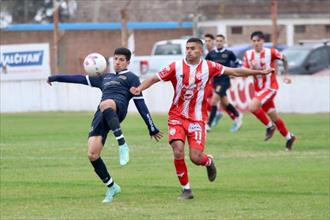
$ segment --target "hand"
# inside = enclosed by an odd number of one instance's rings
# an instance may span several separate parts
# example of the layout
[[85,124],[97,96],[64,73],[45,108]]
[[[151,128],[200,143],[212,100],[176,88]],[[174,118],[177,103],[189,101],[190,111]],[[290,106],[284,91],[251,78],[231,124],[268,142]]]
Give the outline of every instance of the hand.
[[133,95],[139,95],[141,93],[141,89],[140,91],[139,87],[132,87],[131,86],[130,91]]
[[260,73],[260,75],[267,75],[275,71],[275,69],[274,68],[270,68],[270,69],[261,70]]
[[292,80],[287,76],[289,75],[285,74],[283,80],[283,82],[287,84],[291,84],[292,82]]
[[163,136],[163,132],[159,131],[155,134],[151,135],[151,140],[153,138],[158,142]]

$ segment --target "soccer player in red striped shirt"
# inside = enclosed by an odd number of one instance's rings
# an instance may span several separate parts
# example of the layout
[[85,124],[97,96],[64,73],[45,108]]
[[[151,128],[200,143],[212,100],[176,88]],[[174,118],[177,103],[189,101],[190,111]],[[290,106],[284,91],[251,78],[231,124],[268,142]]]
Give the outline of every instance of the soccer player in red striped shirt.
[[[254,76],[254,81],[255,95],[250,104],[250,110],[266,127],[265,141],[269,140],[273,135],[277,127],[282,136],[286,138],[286,150],[292,150],[293,143],[295,142],[296,138],[293,134],[289,132],[284,123],[276,111],[274,100],[278,89],[279,88],[275,71],[270,74],[261,76]],[[287,58],[274,48],[263,48],[264,40],[264,34],[260,31],[256,31],[251,34],[253,49],[246,51],[244,56],[243,67],[256,70],[275,68],[275,60],[281,60],[284,65],[284,83],[291,83],[291,80],[288,76],[288,69]]]
[[189,148],[189,155],[190,159],[194,164],[206,167],[209,181],[214,181],[216,177],[216,169],[213,157],[204,153],[205,141],[206,135],[205,122],[208,118],[207,111],[207,91],[211,85],[209,82],[214,77],[224,74],[236,76],[243,76],[263,74],[268,74],[271,70],[255,70],[225,67],[220,64],[211,61],[203,60],[201,57],[203,53],[203,42],[198,38],[191,38],[187,41],[186,48],[186,57],[181,60],[175,61],[155,75],[143,81],[141,85],[137,87],[132,87],[130,91],[134,94],[139,94],[153,84],[160,81],[169,81],[172,83],[174,90],[173,102],[168,114],[169,142],[173,150],[174,158],[174,164],[179,181],[183,189],[179,199],[192,199],[193,197],[189,182],[187,169],[185,161],[184,146],[187,138]]

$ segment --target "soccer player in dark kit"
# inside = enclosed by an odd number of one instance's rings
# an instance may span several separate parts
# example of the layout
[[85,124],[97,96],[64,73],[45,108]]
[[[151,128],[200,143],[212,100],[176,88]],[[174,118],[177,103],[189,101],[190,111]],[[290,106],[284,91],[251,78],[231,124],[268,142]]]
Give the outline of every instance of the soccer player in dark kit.
[[109,131],[111,130],[119,144],[120,160],[120,165],[126,165],[129,160],[128,146],[125,141],[125,139],[120,127],[120,123],[125,119],[127,112],[129,102],[132,98],[139,112],[147,126],[151,137],[158,141],[162,138],[162,132],[159,131],[154,124],[148,109],[141,93],[135,96],[130,93],[130,88],[135,87],[140,85],[139,78],[133,73],[126,69],[130,62],[131,54],[130,50],[126,48],[117,48],[114,53],[114,60],[113,62],[115,73],[107,73],[96,76],[80,75],[72,75],[62,74],[50,76],[47,83],[57,82],[74,83],[88,85],[92,87],[96,87],[102,90],[102,97],[94,116],[89,134],[88,143],[88,157],[96,173],[107,187],[106,195],[102,203],[108,203],[112,202],[114,196],[120,192],[121,188],[114,181],[110,175],[100,155],[105,143]]
[[[213,91],[213,95],[211,101],[211,110],[210,114],[206,128],[210,130],[213,121],[216,116],[218,109],[218,103],[220,102],[223,110],[225,110],[232,119],[234,121],[230,132],[237,132],[242,125],[242,114],[238,112],[236,108],[229,102],[227,95],[227,91],[230,87],[230,79],[228,75],[222,75],[214,78],[213,83],[214,90]],[[228,67],[234,66],[237,67],[239,62],[234,53],[224,47],[225,41],[225,37],[220,34],[216,36],[216,48],[209,52],[205,58],[206,60],[210,60]]]

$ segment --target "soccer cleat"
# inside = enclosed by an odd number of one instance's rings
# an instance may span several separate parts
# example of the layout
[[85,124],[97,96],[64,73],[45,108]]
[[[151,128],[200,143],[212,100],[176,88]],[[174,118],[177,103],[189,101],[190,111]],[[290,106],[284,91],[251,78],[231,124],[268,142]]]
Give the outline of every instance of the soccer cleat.
[[264,141],[266,141],[270,139],[274,135],[276,128],[273,124],[272,126],[267,128],[266,131],[265,137]]
[[119,153],[120,165],[122,166],[126,165],[129,161],[129,148],[127,144],[127,143],[124,144],[119,146]]
[[212,182],[216,179],[216,176],[217,172],[213,157],[210,155],[208,155],[208,157],[211,161],[211,162],[207,167],[206,165],[207,171],[207,173],[209,181]]
[[293,135],[291,135],[291,137],[288,141],[287,139],[286,146],[286,151],[291,151],[292,149],[293,144],[296,140],[297,138]]
[[238,117],[234,120],[232,127],[230,130],[232,132],[237,132],[242,126],[243,122],[242,118],[243,120],[243,114],[240,113]]
[[193,199],[194,197],[191,190],[189,189],[184,189],[181,194],[178,198],[180,200],[184,200]]
[[216,127],[218,124],[223,115],[223,113],[221,112],[217,112],[215,117],[214,118],[212,122],[212,127]]
[[121,190],[120,186],[115,183],[113,183],[115,184],[107,189],[105,197],[103,201],[101,202],[106,203],[111,203],[113,199],[114,196],[121,192]]

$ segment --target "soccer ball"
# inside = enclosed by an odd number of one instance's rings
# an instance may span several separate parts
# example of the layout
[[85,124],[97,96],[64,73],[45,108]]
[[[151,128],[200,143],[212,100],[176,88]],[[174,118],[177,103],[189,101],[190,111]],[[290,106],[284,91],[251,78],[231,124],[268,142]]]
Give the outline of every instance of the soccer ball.
[[88,55],[85,57],[83,64],[85,72],[89,75],[96,75],[101,74],[105,71],[107,66],[107,62],[104,56],[98,53],[92,53]]

